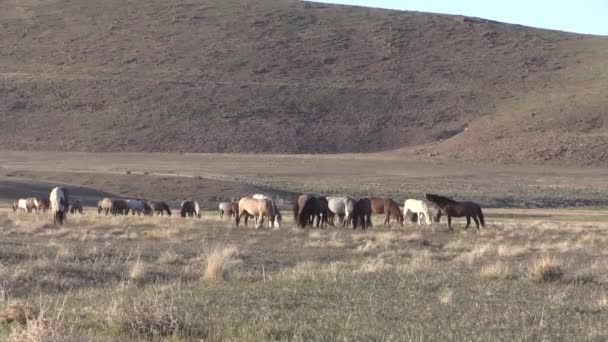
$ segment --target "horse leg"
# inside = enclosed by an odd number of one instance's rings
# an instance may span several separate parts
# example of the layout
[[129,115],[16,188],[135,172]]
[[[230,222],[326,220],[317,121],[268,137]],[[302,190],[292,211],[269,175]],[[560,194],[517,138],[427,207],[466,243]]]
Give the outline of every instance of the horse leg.
[[449,215],[447,215],[447,221],[448,227],[450,230],[454,230],[453,229],[451,226],[451,216]]
[[477,217],[478,216],[473,216],[473,219],[476,225],[477,230],[479,231],[480,229],[479,221]]
[[471,221],[471,217],[467,215],[466,217],[467,223],[465,227],[465,230],[469,228],[468,227],[470,226]]

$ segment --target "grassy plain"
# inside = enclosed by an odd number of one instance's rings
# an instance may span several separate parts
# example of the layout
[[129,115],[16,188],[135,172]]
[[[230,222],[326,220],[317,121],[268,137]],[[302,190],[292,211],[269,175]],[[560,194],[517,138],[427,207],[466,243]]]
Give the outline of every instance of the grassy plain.
[[[178,217],[106,217],[88,209],[83,216],[71,216],[65,227],[51,228],[48,215],[14,213],[0,210],[0,320],[17,320],[0,323],[0,336],[13,341],[36,340],[36,336],[56,337],[60,340],[220,340],[537,340],[541,339],[600,340],[608,336],[605,324],[608,314],[608,265],[605,249],[608,238],[607,212],[568,210],[488,210],[488,226],[479,233],[462,230],[462,222],[450,233],[443,223],[429,228],[414,226],[383,228],[377,218],[375,227],[366,232],[335,228],[300,230],[288,222],[279,230],[243,228],[207,212],[202,219],[182,219]],[[19,313],[30,318],[19,323]]]

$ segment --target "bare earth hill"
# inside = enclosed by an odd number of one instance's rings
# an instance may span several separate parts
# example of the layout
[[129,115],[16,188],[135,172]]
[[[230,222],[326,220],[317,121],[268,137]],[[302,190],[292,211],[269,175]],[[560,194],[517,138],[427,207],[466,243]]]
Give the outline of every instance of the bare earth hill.
[[338,6],[286,0],[160,1],[25,0],[0,3],[0,148],[32,150],[317,153],[382,151],[402,148],[404,155],[513,162],[541,162],[547,160],[566,164],[607,165],[608,124],[608,38],[535,29],[463,17]]

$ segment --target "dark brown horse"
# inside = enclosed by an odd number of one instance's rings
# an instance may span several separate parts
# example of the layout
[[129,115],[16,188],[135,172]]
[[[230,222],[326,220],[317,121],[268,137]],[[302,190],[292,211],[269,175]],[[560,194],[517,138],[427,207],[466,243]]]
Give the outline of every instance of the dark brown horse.
[[81,200],[75,200],[70,203],[70,207],[69,212],[71,214],[80,213],[78,214],[83,214],[83,207],[81,202],[79,201]]
[[396,219],[399,224],[403,227],[404,220],[403,215],[400,209],[398,204],[391,198],[379,198],[373,197],[369,200],[371,201],[372,214],[385,214],[384,226],[390,225],[391,216]]
[[295,201],[293,210],[295,223],[296,221],[299,227],[304,228],[308,225],[313,226],[316,217],[316,227],[324,228],[325,224],[328,223],[329,210],[327,198],[325,196],[309,194],[303,194]]
[[164,216],[165,211],[169,217],[170,215],[171,217],[171,212],[169,207],[165,202],[159,201],[150,201],[147,203],[149,207],[151,207],[154,212],[158,215],[160,215]]
[[50,209],[50,203],[49,199],[45,198],[41,198],[43,199],[38,199],[39,206],[38,210],[42,210],[45,214],[46,212],[46,211]]
[[485,220],[481,208],[477,203],[471,202],[458,202],[446,197],[432,194],[426,194],[426,199],[435,204],[436,204],[447,217],[447,222],[449,229],[453,229],[451,226],[451,217],[466,217],[467,221],[466,230],[470,225],[471,218],[472,216],[478,231],[480,226],[485,227]]
[[356,229],[359,225],[363,229],[367,229],[368,227],[372,227],[372,222],[371,218],[372,212],[372,201],[368,198],[361,198],[356,201],[354,208],[354,212],[352,218],[353,229]]
[[124,215],[128,214],[129,209],[125,201],[120,199],[113,199],[111,203],[111,213],[114,215],[121,214],[119,215]]

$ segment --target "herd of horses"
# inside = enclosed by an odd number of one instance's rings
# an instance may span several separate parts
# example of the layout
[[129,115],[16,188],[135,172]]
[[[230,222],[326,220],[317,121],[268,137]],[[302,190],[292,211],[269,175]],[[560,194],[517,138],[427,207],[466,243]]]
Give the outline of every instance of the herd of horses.
[[[328,197],[317,194],[302,194],[293,202],[293,222],[301,228],[310,227],[323,228],[327,225],[366,229],[372,227],[372,214],[384,215],[384,226],[390,225],[392,219],[402,226],[406,219],[419,225],[423,222],[428,225],[440,222],[442,216],[446,216],[448,229],[452,230],[451,222],[453,217],[465,217],[467,222],[465,229],[469,228],[472,218],[478,230],[486,224],[480,205],[473,202],[459,202],[443,196],[432,194],[426,194],[423,200],[409,199],[404,202],[403,210],[392,198],[364,197],[360,198],[342,197]],[[234,218],[237,228],[242,220],[246,226],[249,219],[254,219],[256,228],[262,227],[266,219],[269,228],[280,228],[282,221],[282,215],[274,199],[264,194],[256,194],[250,197],[244,197],[237,201],[219,203],[218,207],[220,218],[226,217]],[[67,188],[57,187],[51,191],[49,199],[30,198],[20,199],[12,204],[13,211],[34,212],[51,210],[55,223],[62,224],[66,218],[66,213],[83,213],[82,203],[78,200],[69,201]],[[113,215],[155,215],[171,215],[171,211],[167,203],[160,201],[150,201],[138,199],[116,199],[104,198],[98,202],[97,208],[98,214]],[[187,200],[180,203],[180,217],[201,217],[201,207],[197,201]]]

